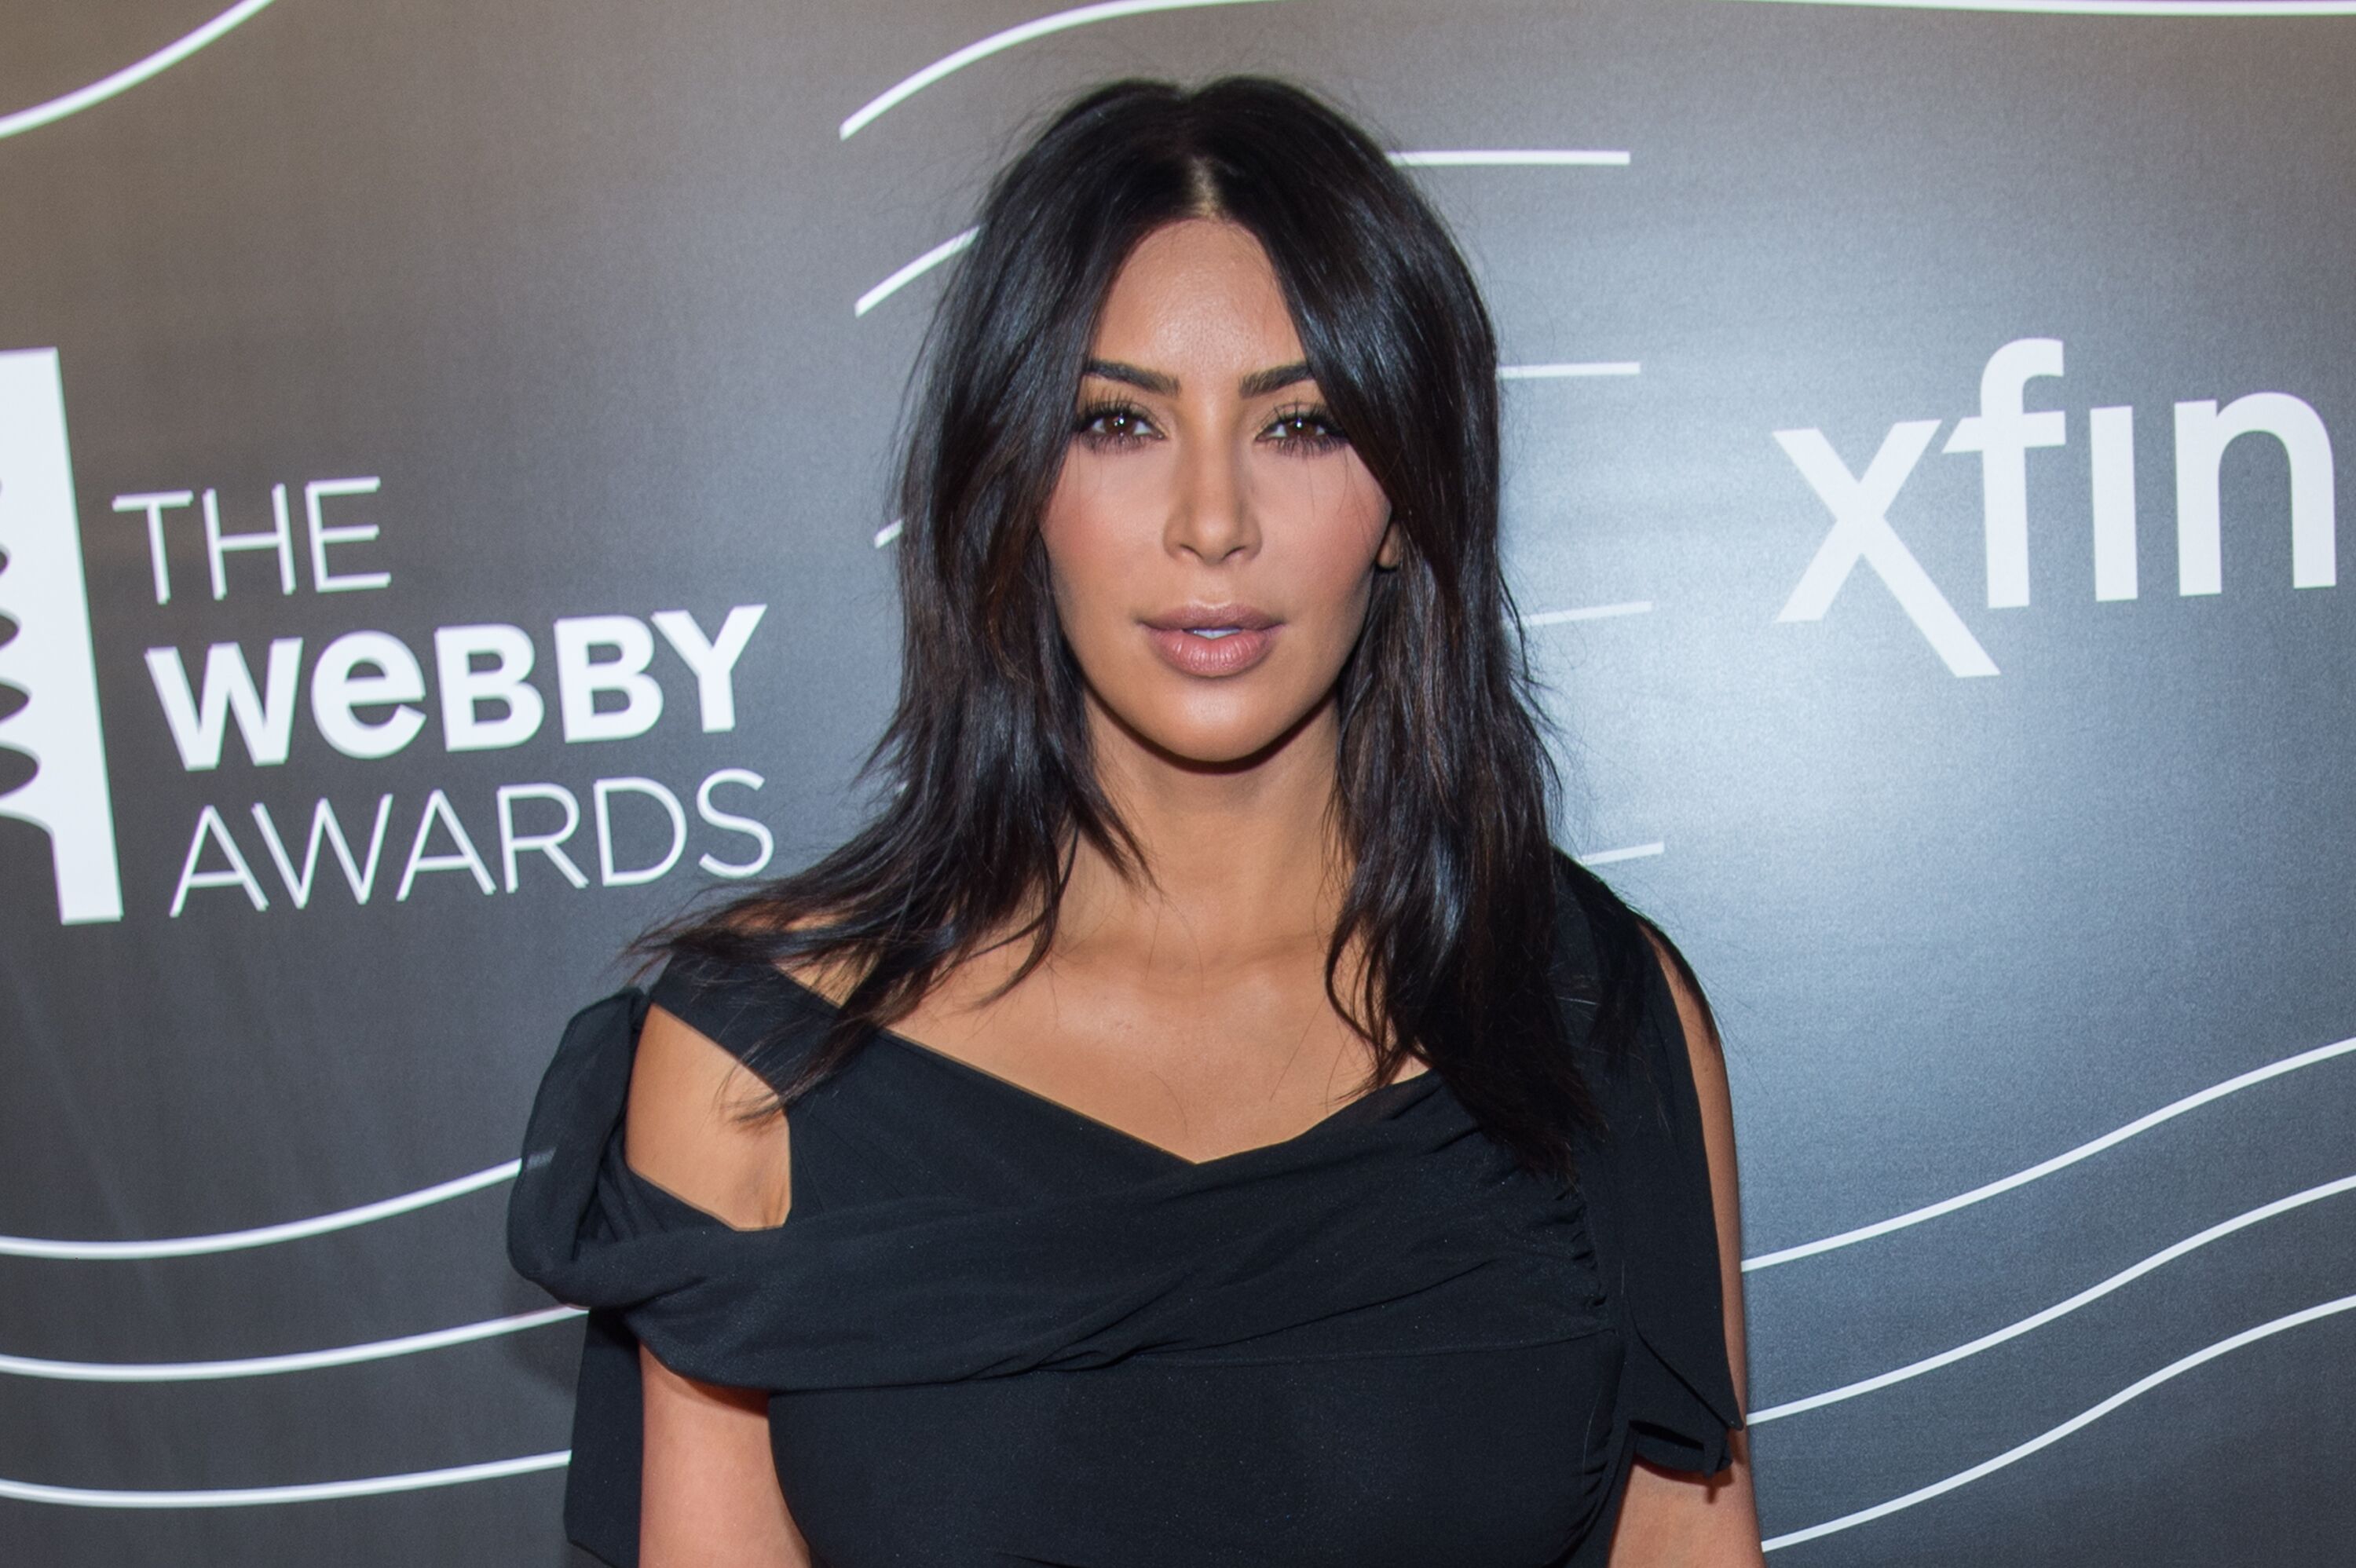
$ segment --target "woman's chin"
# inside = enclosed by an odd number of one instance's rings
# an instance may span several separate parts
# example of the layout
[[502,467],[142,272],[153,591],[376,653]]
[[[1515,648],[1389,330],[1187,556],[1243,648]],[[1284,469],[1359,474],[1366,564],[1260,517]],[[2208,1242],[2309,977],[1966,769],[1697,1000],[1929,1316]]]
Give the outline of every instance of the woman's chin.
[[1156,760],[1173,767],[1199,772],[1242,772],[1269,761],[1301,733],[1323,704],[1314,704],[1306,712],[1289,710],[1240,714],[1230,711],[1196,715],[1164,713],[1121,717],[1121,728]]

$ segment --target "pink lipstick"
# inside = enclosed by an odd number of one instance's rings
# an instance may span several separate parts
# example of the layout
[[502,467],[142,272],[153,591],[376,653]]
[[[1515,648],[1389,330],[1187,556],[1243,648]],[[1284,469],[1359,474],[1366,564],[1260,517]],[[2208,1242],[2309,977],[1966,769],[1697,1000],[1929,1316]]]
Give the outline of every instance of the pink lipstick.
[[1237,675],[1259,664],[1271,647],[1280,621],[1249,606],[1192,604],[1144,620],[1150,641],[1162,660],[1182,673],[1205,678]]

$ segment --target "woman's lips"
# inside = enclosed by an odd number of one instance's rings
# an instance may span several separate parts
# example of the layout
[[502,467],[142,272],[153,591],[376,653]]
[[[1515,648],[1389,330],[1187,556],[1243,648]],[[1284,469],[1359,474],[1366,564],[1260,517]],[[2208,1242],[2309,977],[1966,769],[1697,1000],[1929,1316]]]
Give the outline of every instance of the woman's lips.
[[1163,661],[1181,673],[1205,677],[1230,676],[1248,670],[1261,662],[1272,645],[1279,625],[1272,624],[1261,625],[1210,625],[1185,627],[1148,624],[1145,628],[1150,642]]

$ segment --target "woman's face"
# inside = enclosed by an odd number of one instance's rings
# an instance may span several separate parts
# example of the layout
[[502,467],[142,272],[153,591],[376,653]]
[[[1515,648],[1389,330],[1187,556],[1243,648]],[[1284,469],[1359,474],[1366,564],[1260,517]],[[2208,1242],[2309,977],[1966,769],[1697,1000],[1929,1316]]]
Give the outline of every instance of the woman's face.
[[1153,231],[1136,247],[1111,284],[1079,391],[1073,433],[1042,524],[1060,623],[1096,706],[1135,738],[1177,762],[1216,765],[1251,759],[1295,731],[1328,698],[1364,623],[1375,569],[1398,560],[1387,497],[1324,409],[1264,250],[1248,229],[1222,219],[1183,219]]

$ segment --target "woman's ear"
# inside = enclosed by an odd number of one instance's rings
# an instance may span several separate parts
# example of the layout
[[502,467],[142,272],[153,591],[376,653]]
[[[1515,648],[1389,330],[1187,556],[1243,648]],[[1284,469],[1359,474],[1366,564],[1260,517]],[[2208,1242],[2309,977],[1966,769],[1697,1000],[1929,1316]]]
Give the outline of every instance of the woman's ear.
[[1375,563],[1377,568],[1387,571],[1396,569],[1403,559],[1404,546],[1402,533],[1395,518],[1387,518],[1385,528],[1375,557]]

